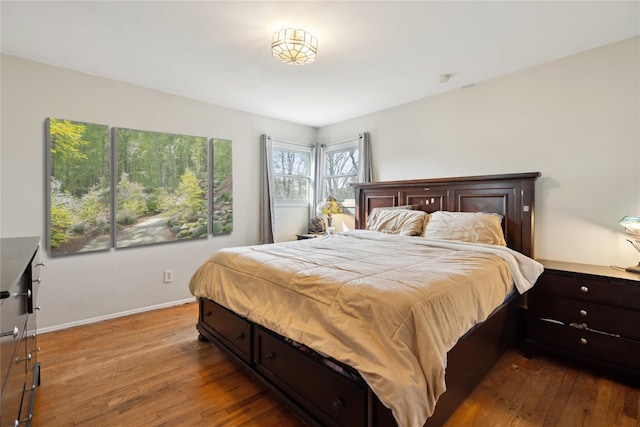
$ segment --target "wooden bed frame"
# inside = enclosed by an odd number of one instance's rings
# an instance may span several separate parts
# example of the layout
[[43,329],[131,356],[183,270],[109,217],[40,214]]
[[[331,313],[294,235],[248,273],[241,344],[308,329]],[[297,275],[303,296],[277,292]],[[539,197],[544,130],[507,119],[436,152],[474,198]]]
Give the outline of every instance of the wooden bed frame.
[[[200,299],[198,327],[201,340],[212,341],[225,351],[247,371],[276,395],[308,424],[320,426],[349,426],[378,427],[397,426],[390,410],[384,407],[366,384],[352,368],[331,360],[331,367],[313,351],[303,351],[288,340],[206,299]],[[533,258],[534,204],[535,180],[541,175],[537,172],[530,173],[354,184],[356,200],[356,228],[365,228],[367,216],[373,208],[406,205],[415,205],[428,213],[438,210],[500,213],[503,217],[504,235],[509,247]],[[522,317],[522,298],[517,296],[508,300],[495,310],[485,322],[477,325],[464,335],[447,355],[446,385],[448,390],[439,398],[435,412],[424,425],[430,427],[442,425],[471,392],[502,355],[520,336],[520,321]],[[335,365],[354,375],[349,376],[337,371]]]

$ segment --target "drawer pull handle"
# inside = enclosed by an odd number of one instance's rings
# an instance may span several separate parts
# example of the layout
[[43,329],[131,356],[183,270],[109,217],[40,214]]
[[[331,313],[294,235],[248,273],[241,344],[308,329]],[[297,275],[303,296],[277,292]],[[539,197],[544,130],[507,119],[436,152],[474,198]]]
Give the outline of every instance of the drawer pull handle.
[[585,293],[589,292],[589,288],[588,287],[583,285],[583,287],[582,285],[580,289],[581,291],[581,292]]
[[237,334],[236,333],[235,338],[238,340],[243,339],[245,338],[245,334],[241,332]]
[[14,296],[28,296],[26,297],[31,298],[32,292],[29,288],[26,293],[15,293]]
[[274,360],[276,358],[276,354],[274,352],[270,352],[265,354],[265,359],[270,360]]
[[35,264],[36,268],[38,266],[44,267],[45,266],[45,262],[43,261],[41,261]]
[[334,410],[338,410],[342,408],[343,404],[343,402],[339,397],[331,402],[332,407]]
[[579,312],[580,316],[584,316],[583,317],[587,316],[587,311],[582,309],[583,310],[579,310]]
[[15,362],[30,361],[32,357],[32,356],[29,352],[26,357],[20,357],[15,359]]
[[583,338],[580,338],[580,343],[584,345],[586,345],[588,343],[587,339]]
[[212,316],[213,313],[210,311],[206,313],[205,312],[204,317],[208,317]]
[[32,280],[32,283],[36,283],[40,284],[42,281],[41,277],[37,277],[39,278]]
[[9,332],[4,332],[0,334],[0,337],[4,337],[13,335],[14,340],[18,336],[20,331],[18,327],[16,326],[14,326],[13,330]]
[[14,426],[17,427],[21,424],[28,423],[32,420],[33,416],[33,414],[29,414],[28,417],[20,420],[21,419],[16,419],[14,423]]

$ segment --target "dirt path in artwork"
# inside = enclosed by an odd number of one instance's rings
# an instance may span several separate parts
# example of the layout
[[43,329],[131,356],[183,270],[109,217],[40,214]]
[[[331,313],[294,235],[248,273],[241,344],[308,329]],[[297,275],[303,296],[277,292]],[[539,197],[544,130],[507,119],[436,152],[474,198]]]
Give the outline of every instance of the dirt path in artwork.
[[[121,248],[140,245],[158,243],[173,240],[175,240],[175,236],[171,232],[168,227],[167,223],[162,214],[148,217],[136,224],[118,232],[117,237],[117,247]],[[93,240],[79,251],[88,251],[93,250],[93,246],[100,247],[104,246],[104,240],[111,238],[107,236],[102,238]]]
[[169,229],[166,219],[165,220],[162,213],[154,216],[148,217],[144,220],[132,226],[117,233],[117,242],[116,247],[125,247],[163,242],[176,239]]

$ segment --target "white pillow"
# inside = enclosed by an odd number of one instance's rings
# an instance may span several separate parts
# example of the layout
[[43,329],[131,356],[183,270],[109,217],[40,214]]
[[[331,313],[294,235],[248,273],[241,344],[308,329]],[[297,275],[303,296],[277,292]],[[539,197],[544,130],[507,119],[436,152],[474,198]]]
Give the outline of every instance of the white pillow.
[[425,225],[428,220],[429,216],[426,212],[419,210],[401,209],[374,208],[369,215],[367,223],[366,229],[391,234],[395,234],[409,236],[418,236],[422,235]]
[[473,212],[459,212],[437,211],[430,214],[429,221],[423,235],[426,238],[465,241],[463,242],[490,244],[495,245],[506,246],[502,225],[502,216],[498,214]]

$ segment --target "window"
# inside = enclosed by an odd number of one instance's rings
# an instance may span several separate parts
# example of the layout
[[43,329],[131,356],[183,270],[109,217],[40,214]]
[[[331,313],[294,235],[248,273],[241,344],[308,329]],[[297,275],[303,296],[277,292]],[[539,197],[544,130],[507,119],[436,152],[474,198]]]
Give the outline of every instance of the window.
[[312,169],[312,164],[311,147],[297,146],[291,144],[273,143],[272,155],[275,199],[277,204],[305,205],[309,204],[310,196]]
[[324,152],[322,169],[323,177],[322,175],[323,189],[322,194],[324,199],[328,196],[333,196],[346,207],[351,207],[355,206],[354,191],[350,184],[358,181],[359,174],[360,152],[358,139],[345,143],[326,146]]

